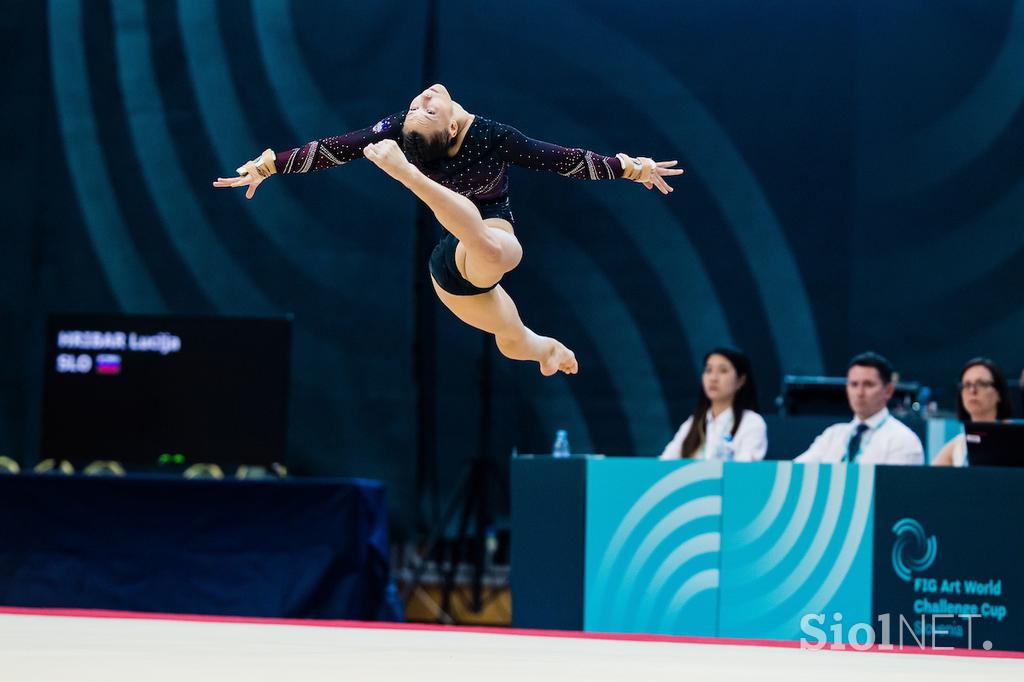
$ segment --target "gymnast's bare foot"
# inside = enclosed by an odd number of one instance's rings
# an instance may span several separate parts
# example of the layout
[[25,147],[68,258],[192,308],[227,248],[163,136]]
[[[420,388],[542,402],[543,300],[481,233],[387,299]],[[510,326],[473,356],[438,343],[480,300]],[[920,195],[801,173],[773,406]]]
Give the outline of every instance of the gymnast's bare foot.
[[540,362],[540,371],[545,376],[550,376],[554,374],[558,371],[568,374],[576,374],[578,371],[578,364],[574,353],[563,344],[555,339],[550,339],[551,345],[551,349],[547,354]]

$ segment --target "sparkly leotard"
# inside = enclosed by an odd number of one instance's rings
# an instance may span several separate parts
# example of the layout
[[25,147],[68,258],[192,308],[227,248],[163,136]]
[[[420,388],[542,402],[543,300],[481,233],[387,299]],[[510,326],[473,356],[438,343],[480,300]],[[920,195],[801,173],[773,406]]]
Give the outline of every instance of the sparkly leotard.
[[[481,211],[482,218],[499,217],[514,222],[510,208],[508,169],[510,165],[554,172],[567,177],[596,180],[621,178],[623,173],[619,160],[582,149],[564,147],[528,138],[515,128],[476,115],[457,153],[421,169],[426,175],[443,186],[469,198]],[[363,149],[369,144],[390,138],[400,142],[406,111],[386,117],[371,127],[341,135],[312,141],[300,147],[277,153],[276,165],[278,173],[303,173],[335,167],[363,156]],[[430,260],[431,273],[444,290],[457,295],[473,295],[485,292],[494,287],[478,288],[464,279],[455,265],[454,253],[457,239],[446,231]]]

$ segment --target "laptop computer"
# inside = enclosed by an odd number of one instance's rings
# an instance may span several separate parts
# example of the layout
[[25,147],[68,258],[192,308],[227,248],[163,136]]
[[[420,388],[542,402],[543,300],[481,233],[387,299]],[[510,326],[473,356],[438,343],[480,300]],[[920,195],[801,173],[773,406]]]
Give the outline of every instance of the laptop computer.
[[999,466],[1024,467],[1024,422],[1013,423],[995,422],[975,422],[964,425],[969,466]]

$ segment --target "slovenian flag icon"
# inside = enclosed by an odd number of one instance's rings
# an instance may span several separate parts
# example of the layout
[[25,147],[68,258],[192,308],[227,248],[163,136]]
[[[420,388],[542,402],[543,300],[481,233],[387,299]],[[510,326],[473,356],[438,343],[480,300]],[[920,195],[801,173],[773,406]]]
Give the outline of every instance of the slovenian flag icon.
[[104,375],[117,375],[121,373],[121,356],[117,354],[101,354],[97,356],[96,365],[96,373]]

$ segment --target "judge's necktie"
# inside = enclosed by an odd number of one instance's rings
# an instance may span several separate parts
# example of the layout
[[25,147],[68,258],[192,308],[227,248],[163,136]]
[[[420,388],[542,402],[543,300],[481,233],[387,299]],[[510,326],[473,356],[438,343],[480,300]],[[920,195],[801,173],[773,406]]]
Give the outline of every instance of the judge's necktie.
[[848,443],[847,451],[842,461],[853,462],[859,453],[864,432],[868,430],[869,426],[865,423],[861,423],[856,426],[855,430]]

